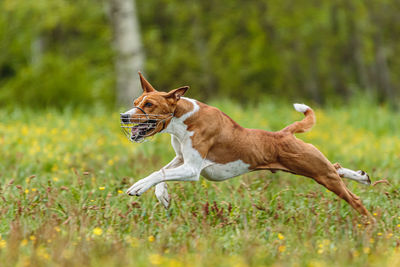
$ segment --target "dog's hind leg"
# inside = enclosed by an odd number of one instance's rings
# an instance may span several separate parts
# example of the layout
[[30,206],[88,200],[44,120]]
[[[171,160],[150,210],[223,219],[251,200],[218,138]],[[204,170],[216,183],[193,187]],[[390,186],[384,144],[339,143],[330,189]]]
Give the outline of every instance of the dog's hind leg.
[[355,210],[368,217],[373,218],[363,205],[359,197],[354,194],[348,189],[339,175],[334,165],[316,148],[299,140],[293,140],[289,143],[286,143],[285,150],[281,150],[279,156],[280,163],[288,169],[297,174],[312,178],[317,182],[325,187],[337,195],[351,205]]
[[350,169],[344,168],[338,163],[333,164],[333,165],[337,171],[340,177],[350,179],[366,185],[371,185],[371,181],[368,174],[362,170],[354,171]]
[[367,217],[372,218],[372,217],[362,203],[359,197],[354,194],[349,190],[341,179],[337,172],[333,171],[329,171],[325,174],[322,174],[313,178],[315,181],[324,186],[331,191],[347,202],[356,210]]

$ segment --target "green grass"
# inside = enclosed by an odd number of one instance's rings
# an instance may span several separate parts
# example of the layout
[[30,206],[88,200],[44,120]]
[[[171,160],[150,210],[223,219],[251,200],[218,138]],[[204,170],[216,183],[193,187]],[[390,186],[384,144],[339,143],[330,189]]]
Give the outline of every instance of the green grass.
[[[400,265],[400,177],[399,159],[400,155],[400,115],[384,107],[354,103],[353,105],[316,110],[317,124],[312,131],[298,137],[317,146],[333,162],[339,162],[345,167],[364,170],[370,173],[373,181],[387,179],[390,184],[381,183],[370,187],[346,180],[348,188],[361,197],[367,209],[376,217],[378,223],[374,226],[365,221],[343,201],[310,179],[285,173],[255,172],[220,183],[209,182],[203,178],[198,182],[169,182],[169,191],[173,200],[168,212],[156,200],[153,188],[139,198],[129,197],[123,193],[130,185],[166,164],[174,155],[167,135],[160,135],[143,144],[130,144],[119,128],[118,112],[97,109],[86,112],[17,110],[13,112],[0,111],[1,120],[0,125],[0,262],[2,266],[231,266],[393,266]],[[227,100],[213,103],[245,127],[278,130],[303,116],[293,110],[290,104],[267,101],[257,106],[242,108]]]

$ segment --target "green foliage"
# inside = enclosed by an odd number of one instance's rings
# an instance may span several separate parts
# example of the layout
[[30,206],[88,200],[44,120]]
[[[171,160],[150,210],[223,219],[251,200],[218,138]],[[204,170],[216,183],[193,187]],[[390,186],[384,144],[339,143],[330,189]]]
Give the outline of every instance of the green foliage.
[[56,55],[47,55],[42,59],[41,66],[37,68],[29,67],[20,70],[17,76],[12,79],[3,87],[6,89],[0,92],[0,99],[6,100],[11,99],[17,100],[20,105],[36,107],[57,106],[59,107],[92,105],[98,102],[105,104],[112,102],[113,94],[110,89],[113,85],[110,82],[113,77],[104,73],[104,69],[97,68],[91,71],[87,71],[88,63],[83,59],[66,60],[65,58],[60,58]]
[[279,1],[248,0],[250,1],[225,1],[217,3],[213,1],[138,1],[148,62],[148,71],[152,80],[161,88],[170,88],[186,83],[192,85],[195,90],[193,94],[197,97],[208,97],[216,94],[225,95],[242,100],[257,100],[262,95],[312,99],[316,102],[323,103],[337,98],[347,100],[356,92],[361,91],[366,95],[392,101],[398,96],[400,84],[396,74],[400,67],[400,61],[394,56],[400,47],[398,41],[400,30],[395,18],[400,8],[395,1]]
[[[399,6],[395,0],[346,1],[342,0],[304,1],[231,0],[227,1],[136,0],[146,58],[145,73],[159,90],[167,90],[186,84],[192,86],[191,95],[203,99],[212,97],[225,96],[239,100],[257,102],[261,95],[311,100],[321,104],[338,100],[348,100],[356,93],[376,98],[380,102],[387,101],[395,103],[399,96],[400,86],[400,60],[397,56],[400,52],[400,27],[398,22]],[[19,0],[3,0],[0,4],[0,89],[0,105],[12,104],[40,106],[90,105],[94,102],[115,104],[115,85],[111,29],[107,1],[85,0],[81,1],[59,0],[24,1]]]
[[68,1],[64,0],[24,1],[5,0],[0,3],[0,8],[2,15],[0,19],[0,47],[2,51],[0,58],[0,101],[2,105],[18,104],[22,106],[32,106],[36,107],[51,106],[59,107],[92,105],[96,102],[107,104],[113,104],[114,100],[112,55],[110,31],[104,10],[99,6],[97,1]]
[[[94,109],[89,112],[19,109],[10,112],[0,111],[0,174],[0,261],[3,266],[263,266],[398,266],[400,257],[399,177],[398,152],[399,115],[384,107],[365,102],[358,105],[316,110],[317,124],[310,132],[297,135],[301,139],[314,144],[333,162],[339,162],[346,168],[367,170],[373,182],[386,178],[390,184],[382,183],[370,187],[346,180],[347,186],[362,199],[364,204],[377,220],[377,225],[371,225],[342,200],[310,179],[281,172],[273,174],[266,171],[254,172],[220,183],[209,182],[202,177],[199,182],[172,182],[168,184],[172,200],[172,207],[167,211],[158,203],[152,188],[138,199],[122,194],[131,184],[163,166],[174,157],[169,136],[163,133],[142,144],[131,144],[119,129],[118,112],[111,113],[103,109]],[[240,107],[229,100],[212,103],[245,127],[277,130],[303,117],[286,102],[279,103],[271,99],[260,101],[259,106]]]

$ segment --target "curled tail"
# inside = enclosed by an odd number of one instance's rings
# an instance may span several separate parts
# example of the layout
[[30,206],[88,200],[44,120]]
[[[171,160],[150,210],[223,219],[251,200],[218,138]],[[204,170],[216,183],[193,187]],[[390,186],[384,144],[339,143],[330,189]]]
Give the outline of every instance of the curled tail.
[[289,132],[293,134],[296,133],[301,133],[309,131],[314,125],[316,122],[316,120],[314,112],[311,108],[306,105],[302,104],[294,104],[294,107],[296,111],[304,113],[305,117],[303,120],[295,122],[288,126],[283,129],[282,131],[287,132]]

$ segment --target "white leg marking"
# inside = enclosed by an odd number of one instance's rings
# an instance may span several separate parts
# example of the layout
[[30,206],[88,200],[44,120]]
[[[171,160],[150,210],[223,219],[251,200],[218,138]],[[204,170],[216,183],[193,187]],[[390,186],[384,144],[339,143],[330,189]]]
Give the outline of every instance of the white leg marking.
[[[170,195],[169,197],[167,186],[165,182],[161,182],[155,186],[155,194],[160,203],[167,209],[169,208],[170,202]],[[172,161],[165,166],[163,167],[161,171],[166,169],[173,168],[177,167],[183,164],[183,160],[180,156],[176,156]]]
[[149,189],[151,187],[161,182],[168,181],[198,181],[200,173],[200,170],[196,171],[193,167],[188,164],[184,164],[176,168],[162,170],[153,173],[147,177],[138,181],[132,186],[127,190],[127,194],[139,196]]
[[155,194],[160,203],[167,209],[169,208],[170,202],[170,197],[168,193],[167,186],[168,185],[164,182],[161,182],[155,186]]
[[368,174],[363,171],[359,170],[360,171],[355,171],[345,168],[340,168],[336,170],[341,177],[353,180],[363,184],[370,185],[371,183],[370,179]]

